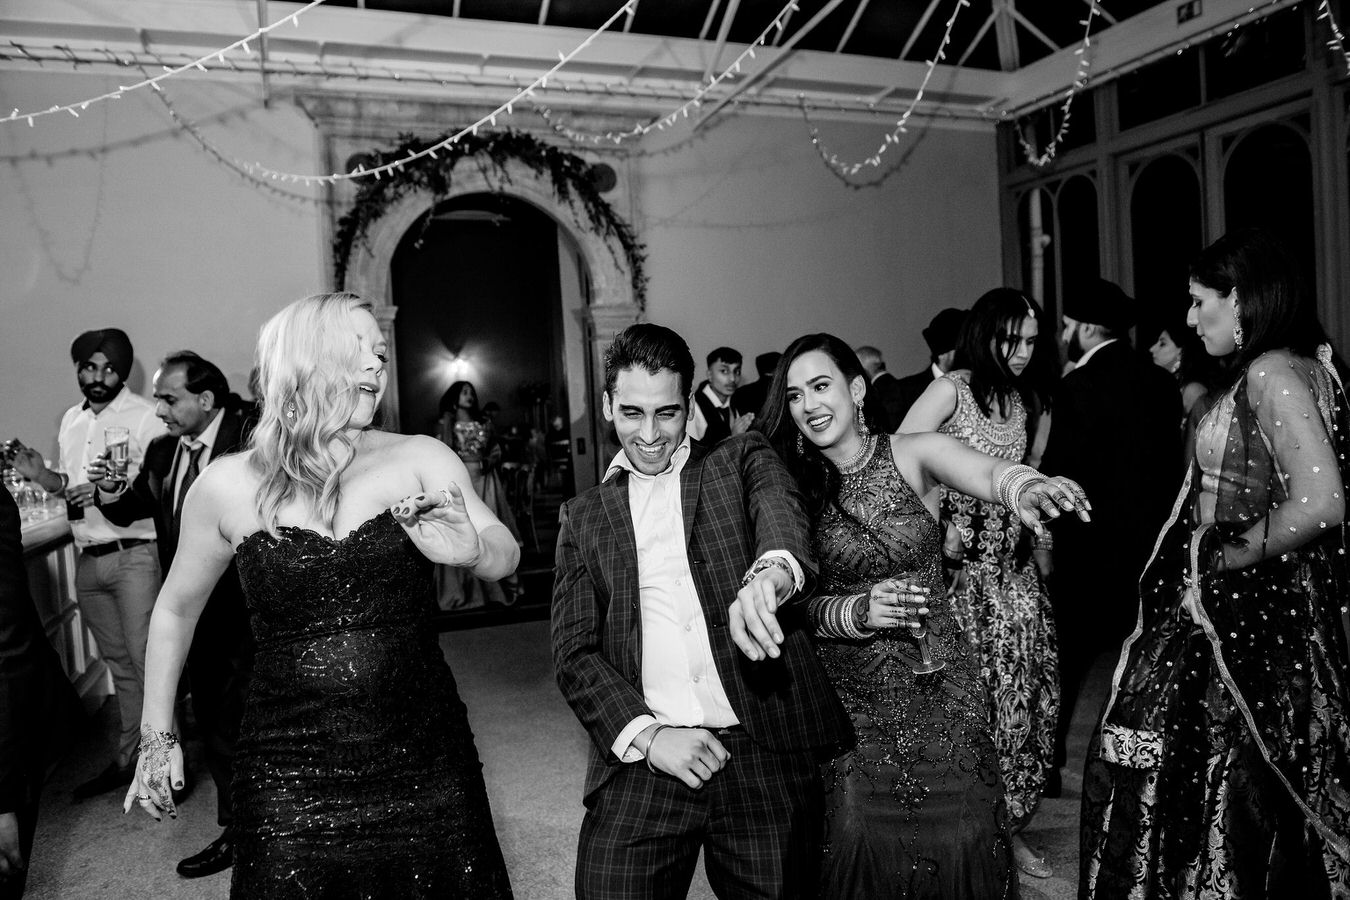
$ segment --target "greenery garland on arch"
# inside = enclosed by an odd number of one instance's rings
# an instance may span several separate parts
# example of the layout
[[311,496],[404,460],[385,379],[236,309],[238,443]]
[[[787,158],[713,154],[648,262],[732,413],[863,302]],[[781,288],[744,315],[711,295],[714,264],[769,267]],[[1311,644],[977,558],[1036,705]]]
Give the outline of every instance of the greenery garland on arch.
[[[493,174],[503,185],[512,182],[505,165],[511,160],[519,161],[539,175],[547,173],[557,197],[576,212],[584,212],[586,221],[576,220],[604,238],[614,238],[622,248],[625,260],[614,259],[621,267],[626,260],[637,304],[642,305],[646,293],[645,246],[639,242],[633,229],[600,194],[591,179],[591,166],[583,159],[527,134],[512,129],[468,136],[437,151],[437,156],[422,156],[387,175],[365,181],[359,188],[354,205],[338,220],[334,243],[336,281],[340,287],[345,281],[348,259],[357,242],[363,239],[370,224],[411,190],[427,190],[439,201],[449,196],[454,168],[461,159],[472,157],[491,184]],[[399,145],[387,151],[371,151],[369,166],[373,167],[401,159],[444,141],[444,135],[426,140],[400,134]]]

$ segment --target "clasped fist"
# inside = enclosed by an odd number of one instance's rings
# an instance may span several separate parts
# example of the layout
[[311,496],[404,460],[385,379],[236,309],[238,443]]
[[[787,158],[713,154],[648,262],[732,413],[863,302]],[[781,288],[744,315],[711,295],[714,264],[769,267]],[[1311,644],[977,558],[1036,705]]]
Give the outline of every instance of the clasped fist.
[[702,728],[667,727],[656,730],[646,752],[648,764],[654,769],[678,779],[692,789],[700,788],[725,766],[730,754],[712,732]]

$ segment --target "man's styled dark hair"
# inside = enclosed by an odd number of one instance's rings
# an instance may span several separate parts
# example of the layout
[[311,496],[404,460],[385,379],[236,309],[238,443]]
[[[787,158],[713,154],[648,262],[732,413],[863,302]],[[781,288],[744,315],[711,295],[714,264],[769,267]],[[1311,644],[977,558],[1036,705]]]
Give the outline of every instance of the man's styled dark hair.
[[706,358],[706,364],[709,368],[719,361],[729,364],[734,364],[738,365],[742,364],[743,360],[742,354],[738,351],[732,348],[723,346],[715,349],[708,354]]
[[640,323],[628,327],[616,336],[604,355],[605,392],[612,396],[618,373],[631,368],[640,368],[653,375],[663,370],[674,371],[679,377],[682,400],[687,401],[692,389],[694,370],[693,357],[685,341],[671,329],[651,323]]
[[159,368],[164,371],[172,367],[178,367],[184,371],[185,387],[191,394],[198,395],[210,390],[213,395],[213,407],[219,409],[228,408],[232,402],[227,378],[217,366],[191,350],[182,350],[167,355],[160,363]]

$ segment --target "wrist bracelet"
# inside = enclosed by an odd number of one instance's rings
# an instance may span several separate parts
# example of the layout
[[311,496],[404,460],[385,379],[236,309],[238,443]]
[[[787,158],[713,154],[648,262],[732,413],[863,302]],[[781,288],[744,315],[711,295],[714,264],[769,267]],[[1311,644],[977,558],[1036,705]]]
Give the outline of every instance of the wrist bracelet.
[[741,580],[741,587],[746,587],[762,572],[769,568],[779,568],[787,575],[795,587],[796,580],[789,565],[783,558],[776,556],[760,558],[749,568]]
[[656,736],[663,730],[674,727],[674,726],[666,724],[658,724],[650,736],[646,749],[643,753],[644,759],[649,770],[654,774],[662,774],[652,766],[650,752]]

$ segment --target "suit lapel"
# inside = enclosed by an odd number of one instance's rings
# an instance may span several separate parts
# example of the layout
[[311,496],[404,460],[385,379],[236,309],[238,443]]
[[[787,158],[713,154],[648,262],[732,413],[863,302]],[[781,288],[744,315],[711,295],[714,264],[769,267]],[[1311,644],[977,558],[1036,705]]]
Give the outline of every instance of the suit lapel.
[[707,451],[704,445],[698,442],[691,442],[690,455],[680,475],[682,515],[686,550],[689,548],[701,493],[701,478],[702,460]]
[[637,562],[635,534],[628,496],[627,473],[621,473],[600,486],[601,501],[612,531],[619,538],[620,560],[621,565],[619,571],[636,573]]

